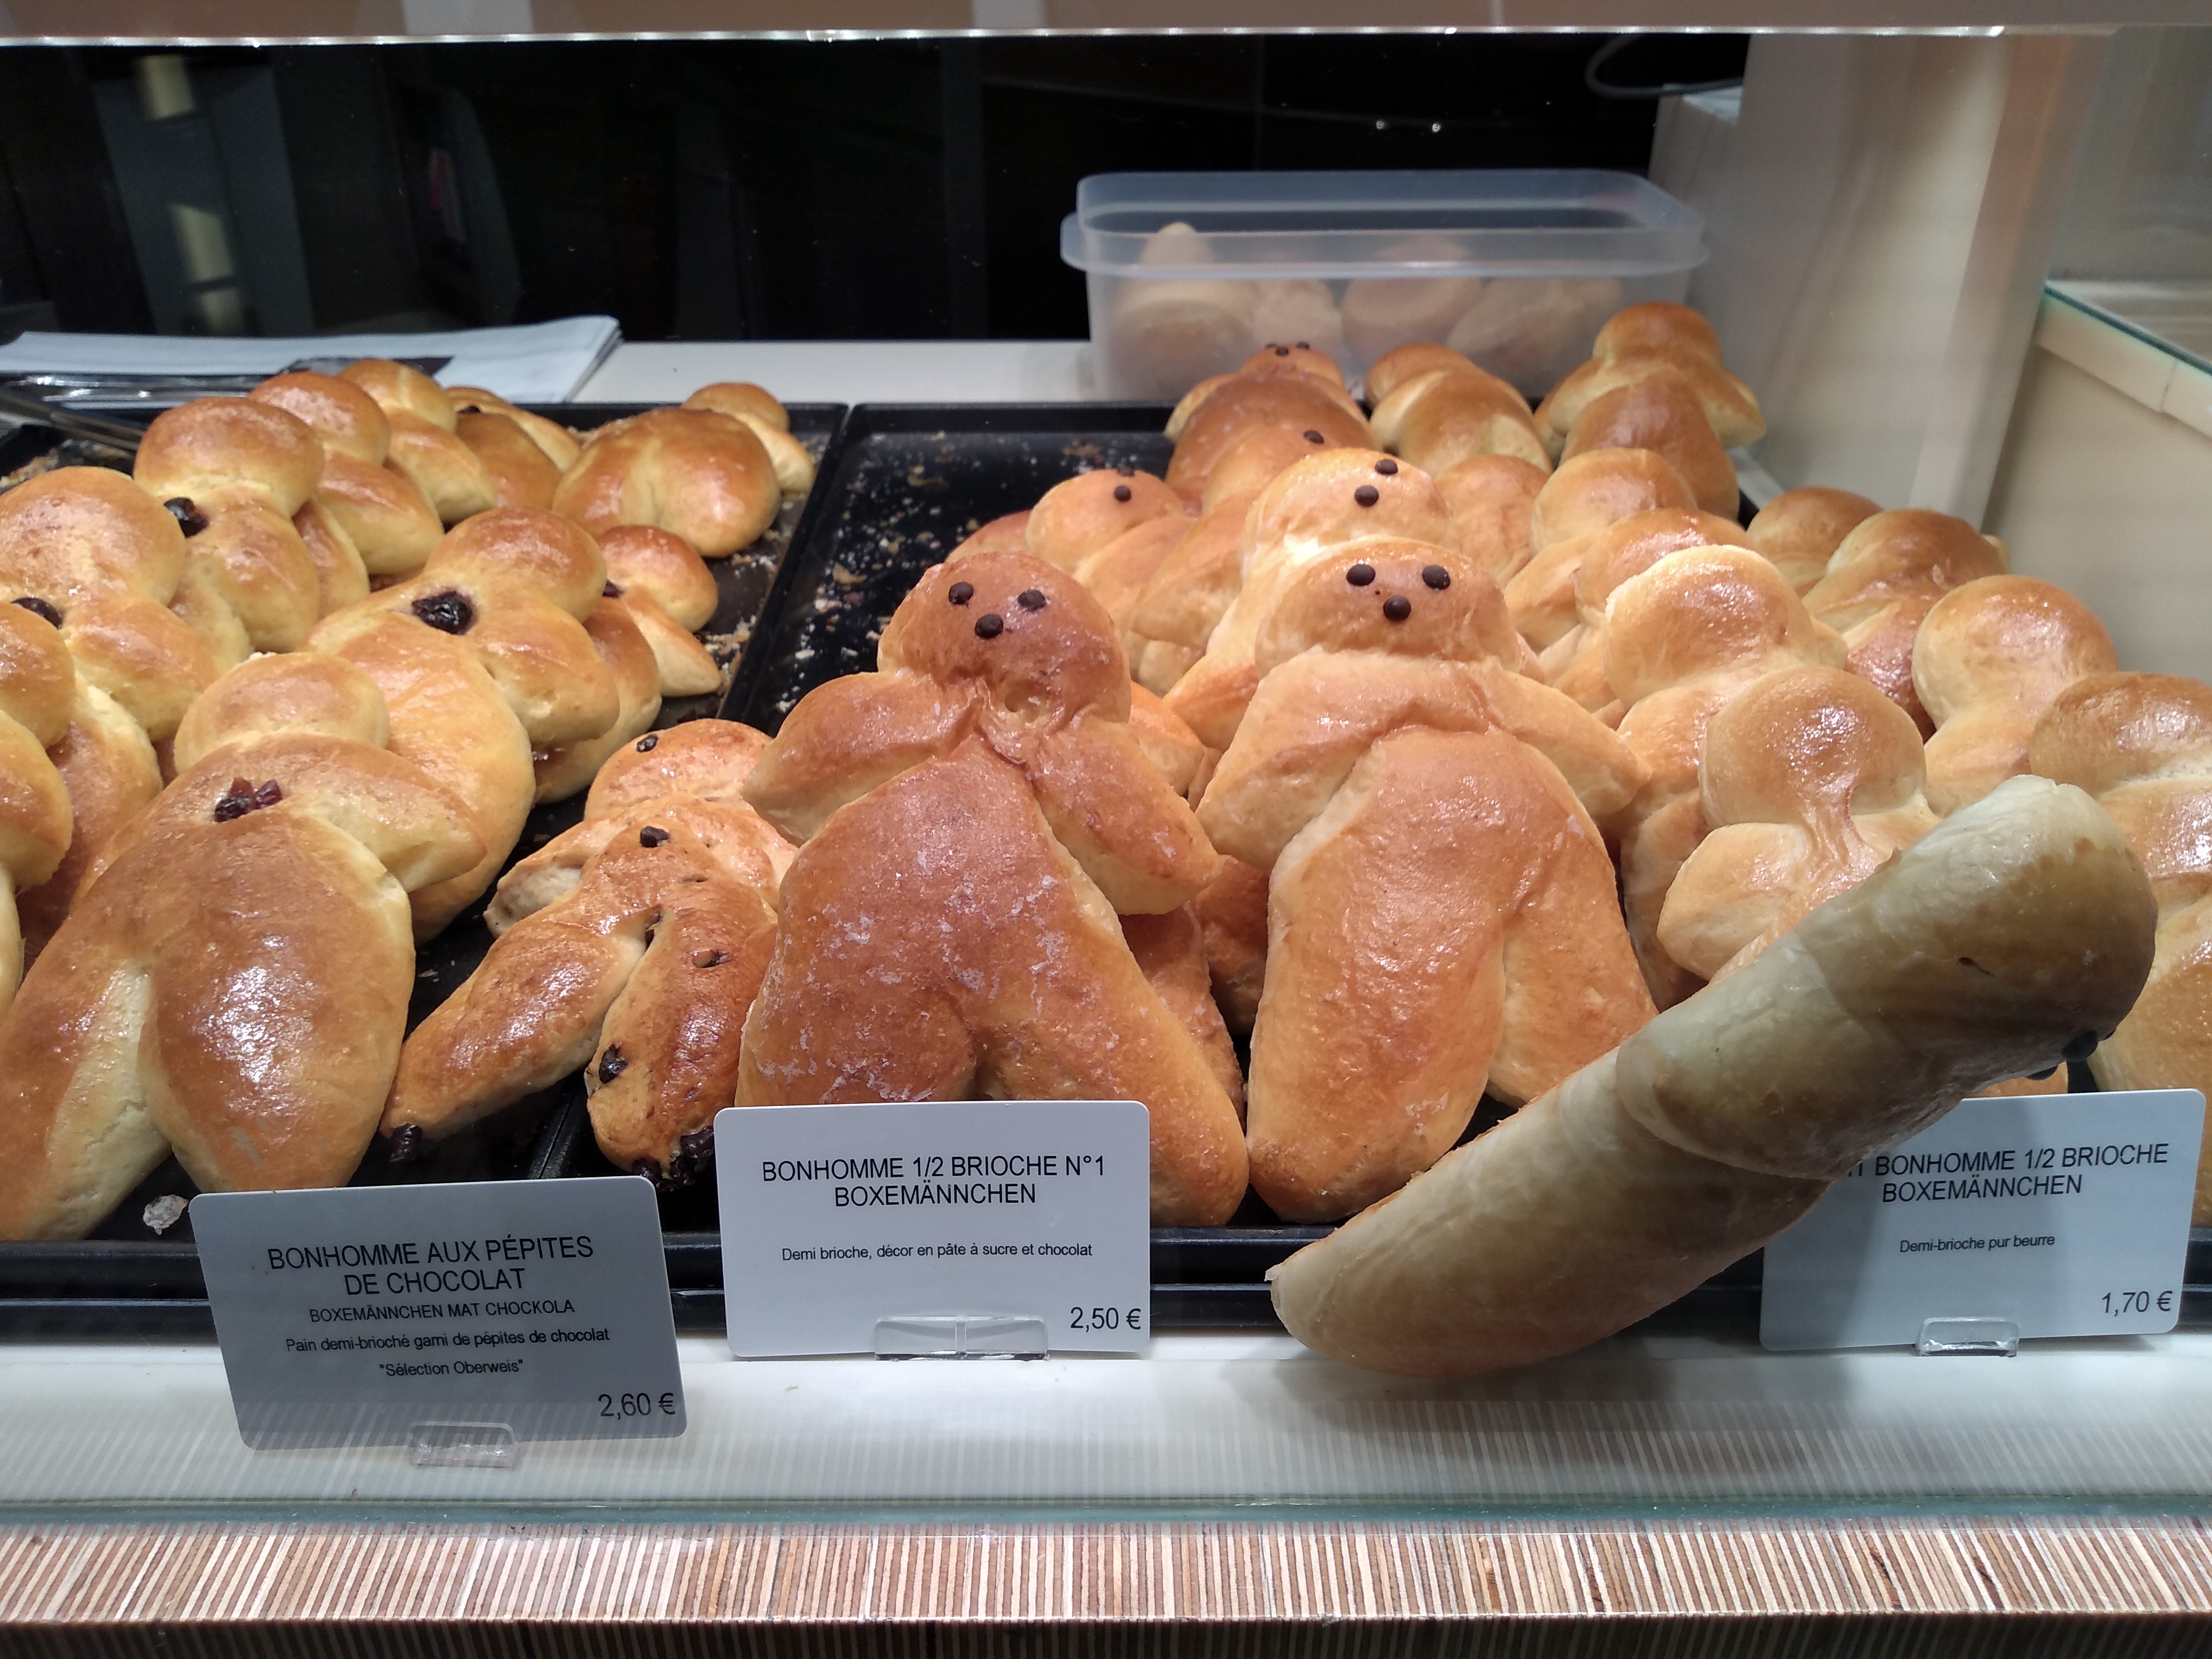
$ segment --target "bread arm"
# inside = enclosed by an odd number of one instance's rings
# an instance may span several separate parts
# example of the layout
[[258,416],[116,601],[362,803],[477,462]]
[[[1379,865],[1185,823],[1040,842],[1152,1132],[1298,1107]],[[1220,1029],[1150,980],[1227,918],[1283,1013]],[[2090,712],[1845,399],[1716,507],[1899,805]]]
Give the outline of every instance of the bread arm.
[[1287,1329],[1316,1351],[1370,1369],[1420,1375],[1471,1375],[1565,1353],[1644,1317],[1784,1229],[1860,1158],[1918,1132],[1990,1080],[2037,1071],[2111,1033],[2135,1000],[2150,967],[2157,911],[2142,868],[2109,817],[2080,789],[2021,776],[1946,822],[1859,886],[1829,901],[1743,969],[1664,1013],[1606,1056],[1274,1272],[1273,1299]]

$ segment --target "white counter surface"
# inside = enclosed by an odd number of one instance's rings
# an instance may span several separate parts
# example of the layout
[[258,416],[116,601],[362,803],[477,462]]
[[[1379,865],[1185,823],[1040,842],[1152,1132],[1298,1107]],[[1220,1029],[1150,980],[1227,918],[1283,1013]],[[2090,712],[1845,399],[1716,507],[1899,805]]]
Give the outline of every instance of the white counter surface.
[[697,343],[628,343],[619,347],[577,392],[577,402],[678,402],[702,386],[717,380],[749,380],[764,386],[784,402],[985,403],[1082,401],[1093,398],[1087,368],[1087,341],[944,341],[872,342],[758,341]]

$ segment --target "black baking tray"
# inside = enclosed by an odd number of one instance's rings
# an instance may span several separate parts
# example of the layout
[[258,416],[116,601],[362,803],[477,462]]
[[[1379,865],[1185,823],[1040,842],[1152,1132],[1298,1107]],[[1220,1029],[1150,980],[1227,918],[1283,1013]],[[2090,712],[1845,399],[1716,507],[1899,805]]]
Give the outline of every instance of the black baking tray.
[[[167,1196],[189,1200],[198,1189],[173,1158],[149,1176],[85,1240],[51,1243],[0,1243],[0,1338],[160,1340],[212,1335],[187,1212],[158,1234],[144,1218],[147,1206]],[[574,1121],[581,1118],[581,1080],[573,1079],[438,1147],[434,1157],[411,1164],[391,1164],[380,1142],[373,1145],[351,1185],[545,1178],[568,1174]],[[709,652],[727,668],[741,661],[787,558],[826,495],[821,483],[835,467],[844,404],[789,404],[792,431],[817,463],[817,486],[804,501],[786,501],[768,533],[730,559],[709,562],[719,592],[716,611],[702,635]],[[417,952],[417,986],[410,1012],[410,1029],[477,968],[491,941],[481,915],[489,894]],[[0,434],[0,482],[41,463],[130,467],[130,453],[34,425]],[[513,856],[519,860],[580,819],[581,793],[532,811]],[[532,411],[586,431],[651,406],[635,404],[536,405]],[[665,700],[655,721],[656,729],[718,714],[724,693]],[[149,408],[112,417],[143,426],[158,411]]]

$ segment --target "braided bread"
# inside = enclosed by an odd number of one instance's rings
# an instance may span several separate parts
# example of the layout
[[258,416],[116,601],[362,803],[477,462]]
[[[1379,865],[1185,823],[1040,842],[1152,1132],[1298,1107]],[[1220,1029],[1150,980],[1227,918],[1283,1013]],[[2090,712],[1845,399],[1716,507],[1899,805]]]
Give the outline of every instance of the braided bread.
[[61,740],[70,714],[76,672],[57,630],[25,609],[0,605],[0,1014],[3,1016],[22,973],[23,953],[15,896],[52,878],[70,843],[73,816],[67,787],[46,751]]
[[1913,644],[1923,619],[1943,593],[1983,576],[2005,572],[2005,547],[1996,538],[1979,535],[1965,520],[1925,509],[1894,509],[1875,514],[1853,528],[1838,545],[1823,577],[1803,594],[1808,611],[1844,635],[1849,652],[1848,666],[1877,685],[1912,717],[1924,737],[1934,726],[1914,688],[1911,669]]
[[1531,506],[1530,558],[1505,581],[1504,590],[1514,626],[1539,652],[1550,647],[1577,625],[1575,588],[1583,559],[1595,535],[1632,514],[1660,508],[1695,509],[1692,492],[1664,459],[1647,450],[1591,451],[1565,460],[1539,489]]
[[1788,1227],[1860,1158],[1922,1130],[1988,1080],[2044,1067],[2118,1025],[2150,969],[2155,907],[2138,863],[2109,819],[2080,791],[2018,778],[1937,827],[1868,880],[1818,908],[1747,968],[1656,1019],[1610,1053],[1272,1273],[1275,1309],[1291,1334],[1322,1353],[1370,1370],[1457,1376],[1530,1363],[1580,1348],[1661,1308]]
[[1862,678],[1838,669],[1804,666],[1771,672],[1739,693],[1710,722],[1700,763],[1700,788],[1710,831],[1674,877],[1656,927],[1661,947],[1687,971],[1710,981],[1743,967],[1826,899],[1862,882],[1896,852],[1918,840],[1938,821],[1925,800],[1923,747],[1910,718]]
[[1622,584],[1672,553],[1692,547],[1747,545],[1743,532],[1731,520],[1702,512],[1668,508],[1630,514],[1591,537],[1576,574],[1574,592],[1578,623],[1543,653],[1542,665],[1547,682],[1594,712],[1605,710],[1618,696],[1605,672],[1608,635],[1607,606]]
[[[50,948],[32,968],[0,1028],[0,1237],[81,1237],[172,1151],[206,1191],[343,1184],[365,1151],[397,1060],[415,973],[405,893],[463,869],[480,854],[461,804],[405,762],[354,738],[253,731],[218,744],[118,834]],[[327,685],[331,665],[288,656],[236,671],[264,678],[303,665]],[[375,690],[355,675],[354,701],[374,704]]]
[[781,493],[787,497],[802,497],[811,489],[816,476],[815,464],[803,445],[790,435],[788,410],[763,388],[752,384],[721,382],[698,388],[684,400],[684,409],[711,410],[736,419],[750,429],[769,456]]
[[1149,763],[1130,730],[1128,671],[1109,618],[1071,576],[1024,555],[988,554],[930,570],[902,603],[878,644],[879,672],[829,681],[799,702],[753,773],[745,794],[766,818],[802,844],[782,883],[785,919],[743,1042],[738,1103],[958,1097],[969,1093],[1140,1099],[1152,1112],[1154,1216],[1164,1224],[1225,1220],[1244,1193],[1246,1162],[1236,1112],[1199,1041],[1148,982],[1115,917],[1177,910],[1216,877],[1221,866],[1188,807]]
[[283,374],[263,382],[247,394],[250,400],[281,408],[313,429],[324,449],[324,467],[313,495],[295,517],[295,525],[325,575],[325,612],[362,596],[367,586],[354,592],[345,554],[349,550],[367,575],[404,575],[420,568],[443,532],[437,513],[411,479],[384,465],[390,452],[391,425],[380,404],[358,385],[336,377],[303,371]]
[[1792,666],[1841,666],[1845,654],[1840,637],[1810,617],[1778,571],[1749,550],[1717,545],[1672,552],[1615,588],[1605,611],[1605,678],[1626,706],[1617,728],[1621,741],[1650,774],[1630,805],[1606,826],[1617,838],[1624,908],[1632,943],[1656,1004],[1669,1007],[1697,989],[1697,979],[1660,947],[1656,932],[1663,902],[1681,865],[1702,840],[1708,827],[1699,791],[1699,759],[1713,716],[1741,690],[1768,672]]
[[1778,567],[1798,593],[1803,595],[1822,577],[1837,547],[1850,531],[1881,510],[1878,503],[1852,492],[1821,487],[1807,487],[1784,492],[1769,501],[1753,519],[1748,527],[1748,543]]
[[[2147,868],[2158,908],[2155,955],[2147,983],[2126,1018],[2088,1060],[2096,1081],[2104,1089],[2196,1088],[2212,1098],[2212,687],[2179,677],[2142,672],[2104,672],[2082,678],[2059,692],[2033,730],[2029,757],[2034,773],[2090,791],[2124,834]],[[2212,1143],[2200,1154],[2192,1225],[2212,1225]]]
[[2118,668],[2111,636],[2084,605],[2054,585],[2020,575],[1982,577],[1952,590],[1929,609],[1915,639],[1912,657],[1914,688],[1937,730],[1926,745],[1927,797],[1933,810],[1946,816],[1985,794],[2004,778],[2030,770],[2030,740],[2038,720],[2062,690],[2077,681]]
[[489,468],[459,434],[459,416],[447,393],[431,378],[411,368],[389,360],[367,359],[349,365],[339,376],[368,393],[386,414],[390,434],[384,465],[412,482],[447,527],[500,505],[497,482]]
[[1167,428],[1176,445],[1164,482],[1181,492],[1202,493],[1214,468],[1235,442],[1252,430],[1268,428],[1320,432],[1326,445],[1370,448],[1374,441],[1364,413],[1340,386],[1314,374],[1287,368],[1274,372],[1246,372],[1194,388]]
[[726,558],[757,540],[775,520],[783,495],[772,459],[752,427],[731,416],[701,409],[655,409],[602,427],[587,437],[578,459],[565,471],[555,493],[552,508],[596,534],[625,525],[648,525],[678,535],[705,559]]
[[608,578],[607,593],[621,601],[654,653],[662,696],[698,696],[719,690],[722,678],[720,668],[694,635],[711,621],[720,599],[714,579],[704,562],[679,537],[647,526],[617,526],[598,538]]
[[1487,1086],[1509,1103],[1529,1097],[1610,1046],[1651,1012],[1621,925],[1604,842],[1569,784],[1611,811],[1627,802],[1642,774],[1613,734],[1564,698],[1499,664],[1516,645],[1497,588],[1460,554],[1418,543],[1371,538],[1336,549],[1291,576],[1261,641],[1259,690],[1200,803],[1200,820],[1218,848],[1269,875],[1267,972],[1253,1029],[1249,1112],[1254,1188],[1285,1220],[1334,1219],[1396,1188],[1455,1142]]
[[457,416],[456,431],[465,435],[465,416],[472,413],[501,415],[523,432],[560,473],[574,463],[580,453],[581,441],[571,430],[556,422],[523,409],[483,388],[458,385],[444,391]]

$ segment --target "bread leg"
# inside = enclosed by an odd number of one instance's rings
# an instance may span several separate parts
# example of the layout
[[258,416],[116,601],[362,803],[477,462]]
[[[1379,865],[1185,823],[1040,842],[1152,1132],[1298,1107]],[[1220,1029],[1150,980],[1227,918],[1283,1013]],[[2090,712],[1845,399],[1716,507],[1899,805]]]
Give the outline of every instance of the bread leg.
[[1288,1330],[1317,1351],[1367,1368],[1419,1375],[1470,1375],[1565,1353],[1644,1316],[1774,1236],[1862,1158],[1918,1132],[1990,1080],[2035,1071],[2114,1030],[2150,969],[2157,910],[2146,876],[2115,825],[2079,788],[2016,777],[1932,831],[1860,885],[1832,899],[1731,977],[1665,1012],[1615,1050],[1274,1272],[1273,1302]]

